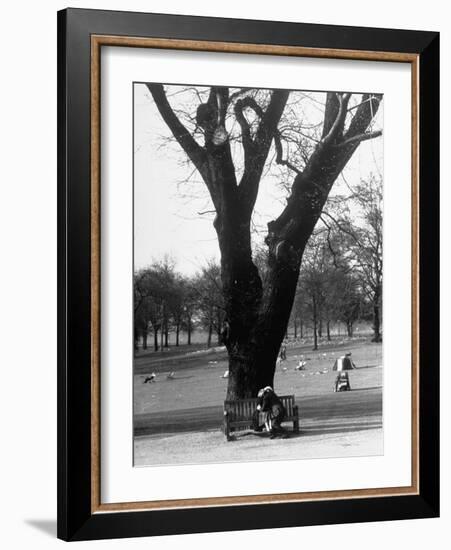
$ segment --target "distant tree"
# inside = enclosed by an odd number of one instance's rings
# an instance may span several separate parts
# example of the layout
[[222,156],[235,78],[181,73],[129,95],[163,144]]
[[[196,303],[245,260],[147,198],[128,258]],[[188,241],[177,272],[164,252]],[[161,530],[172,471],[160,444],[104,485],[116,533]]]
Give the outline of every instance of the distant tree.
[[134,278],[134,323],[137,331],[141,333],[143,340],[143,347],[147,348],[147,333],[152,330],[154,337],[154,350],[158,351],[159,347],[158,338],[159,331],[161,336],[160,343],[160,348],[164,345],[168,346],[168,336],[171,304],[176,286],[175,279],[174,265],[167,257],[160,262],[155,262],[147,268],[142,269],[135,273]]
[[359,280],[353,275],[348,273],[341,278],[340,285],[341,290],[340,297],[337,303],[337,311],[340,319],[345,323],[348,337],[352,337],[354,333],[354,324],[361,315],[362,311],[362,293],[361,295]]
[[293,305],[291,316],[291,324],[293,328],[293,332],[294,338],[300,337],[301,339],[304,338],[306,322],[308,315],[308,306],[306,302],[308,297],[302,290],[301,286],[298,285]]
[[331,271],[333,268],[327,246],[320,238],[316,237],[311,239],[308,246],[305,251],[303,264],[300,275],[298,285],[298,293],[307,297],[305,305],[312,322],[314,344],[313,349],[318,350],[318,337],[320,336],[319,327],[327,295],[329,283],[329,278],[332,276]]
[[373,325],[373,342],[382,342],[381,324],[382,310],[383,242],[383,227],[382,206],[383,200],[381,179],[373,176],[366,181],[362,181],[358,184],[350,187],[351,195],[347,205],[341,203],[340,214],[332,214],[328,211],[323,215],[341,231],[347,236],[347,245],[353,259],[353,269],[360,279],[360,286],[366,297],[367,301],[371,304]]
[[192,345],[192,335],[195,329],[195,321],[198,310],[198,300],[197,277],[185,278],[185,287],[183,301],[183,312],[181,328],[187,333],[187,345]]
[[207,347],[211,347],[213,332],[216,336],[217,344],[222,344],[222,334],[224,327],[224,320],[225,316],[222,291],[221,271],[220,266],[211,260],[201,271],[196,281],[196,288],[198,295],[198,309],[200,317],[200,321],[204,329],[207,330]]
[[174,276],[173,287],[170,295],[169,304],[169,308],[172,319],[173,326],[175,330],[175,344],[178,348],[180,344],[180,333],[184,325],[184,320],[186,309],[186,304],[188,292],[188,284],[187,279],[180,274],[175,274]]

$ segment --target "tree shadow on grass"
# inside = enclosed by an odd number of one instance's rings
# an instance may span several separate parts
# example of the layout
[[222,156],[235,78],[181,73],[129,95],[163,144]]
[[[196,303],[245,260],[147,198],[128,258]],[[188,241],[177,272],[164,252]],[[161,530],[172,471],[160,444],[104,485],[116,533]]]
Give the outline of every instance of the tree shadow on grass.
[[[306,424],[321,433],[321,430],[333,430],[337,433],[351,431],[346,427],[352,427],[355,431],[360,425],[362,429],[378,421],[381,427],[382,405],[382,391],[367,392],[370,388],[362,388],[351,392],[331,393],[326,395],[295,399],[299,405],[299,415],[301,431]],[[139,414],[134,416],[134,435],[138,437],[143,436],[159,436],[190,432],[200,432],[214,430],[221,430],[223,423],[223,407],[219,405],[207,406]],[[374,390],[381,390],[381,387],[375,387]],[[331,419],[335,419],[335,423],[331,423]]]
[[[287,439],[291,439],[309,436],[338,434],[353,433],[367,430],[382,429],[382,422],[378,420],[375,420],[370,422],[363,422],[345,423],[341,426],[333,425],[329,423],[317,424],[313,424],[307,427],[301,427],[297,433],[288,427],[284,427],[284,433]],[[232,433],[233,440],[237,440],[251,436],[264,439],[268,439],[271,435],[267,432],[257,432],[246,430],[233,432]]]

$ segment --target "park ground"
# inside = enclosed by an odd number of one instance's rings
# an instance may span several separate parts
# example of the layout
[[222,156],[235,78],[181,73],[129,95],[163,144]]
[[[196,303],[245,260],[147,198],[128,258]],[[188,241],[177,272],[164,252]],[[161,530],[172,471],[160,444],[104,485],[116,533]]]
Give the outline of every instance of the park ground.
[[[382,393],[383,377],[381,344],[371,343],[367,337],[338,339],[330,343],[322,342],[318,351],[312,351],[311,340],[298,340],[288,344],[287,359],[277,368],[274,385],[278,394],[295,394],[300,416],[300,434],[284,439],[270,439],[266,433],[240,432],[235,441],[227,442],[222,431],[223,405],[228,381],[223,376],[228,367],[225,349],[218,347],[207,350],[201,347],[192,351],[185,347],[160,353],[142,352],[134,359],[134,466],[288,459],[383,455],[382,413]],[[335,359],[348,351],[352,351],[352,358],[358,368],[350,372],[351,392],[333,393],[333,384],[337,373],[331,370]],[[300,359],[306,360],[305,371],[294,370]],[[149,373],[156,373],[155,382],[143,384]],[[174,373],[174,378],[168,378],[168,373]]]

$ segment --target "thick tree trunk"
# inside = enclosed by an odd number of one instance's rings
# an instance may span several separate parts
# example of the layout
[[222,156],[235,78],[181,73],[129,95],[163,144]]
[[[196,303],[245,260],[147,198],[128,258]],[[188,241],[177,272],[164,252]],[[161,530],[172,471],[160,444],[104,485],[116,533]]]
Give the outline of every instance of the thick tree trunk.
[[348,337],[352,337],[353,335],[353,322],[351,321],[347,321],[346,323],[347,333]]
[[191,345],[192,324],[191,319],[191,318],[188,319],[187,332],[187,345]]
[[297,321],[295,316],[294,321],[294,337],[296,340],[297,336]]
[[318,335],[321,339],[323,335],[323,323],[322,318],[319,319],[318,328]]
[[179,345],[180,327],[180,322],[177,322],[176,327],[176,347],[180,346]]
[[146,350],[148,346],[147,345],[147,338],[148,336],[146,331],[143,331],[142,336],[142,349],[145,350]]
[[300,325],[300,338],[302,339],[304,336],[304,330],[303,321],[301,318]]
[[158,329],[154,329],[154,351],[158,351],[159,350],[158,341]]
[[[285,261],[275,261],[269,273],[265,292],[259,300],[257,290],[254,311],[258,306],[258,312],[252,317],[248,315],[246,324],[238,322],[239,332],[231,326],[226,346],[229,352],[229,382],[227,394],[228,399],[256,396],[259,389],[268,385],[273,387],[276,362],[282,341],[286,333],[296,288],[299,271],[300,259],[291,265]],[[250,305],[248,301],[248,312]]]
[[330,323],[330,320],[328,320],[327,323],[326,327],[327,331],[327,340],[330,341],[331,341]]

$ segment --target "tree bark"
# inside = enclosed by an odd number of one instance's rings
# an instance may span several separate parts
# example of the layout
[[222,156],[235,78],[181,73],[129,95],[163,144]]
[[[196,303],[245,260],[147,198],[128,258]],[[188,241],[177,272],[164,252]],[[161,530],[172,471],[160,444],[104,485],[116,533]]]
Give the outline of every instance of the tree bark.
[[142,349],[145,350],[147,349],[147,331],[143,331],[142,336]]
[[154,329],[154,350],[156,353],[159,349],[158,340],[158,329]]

